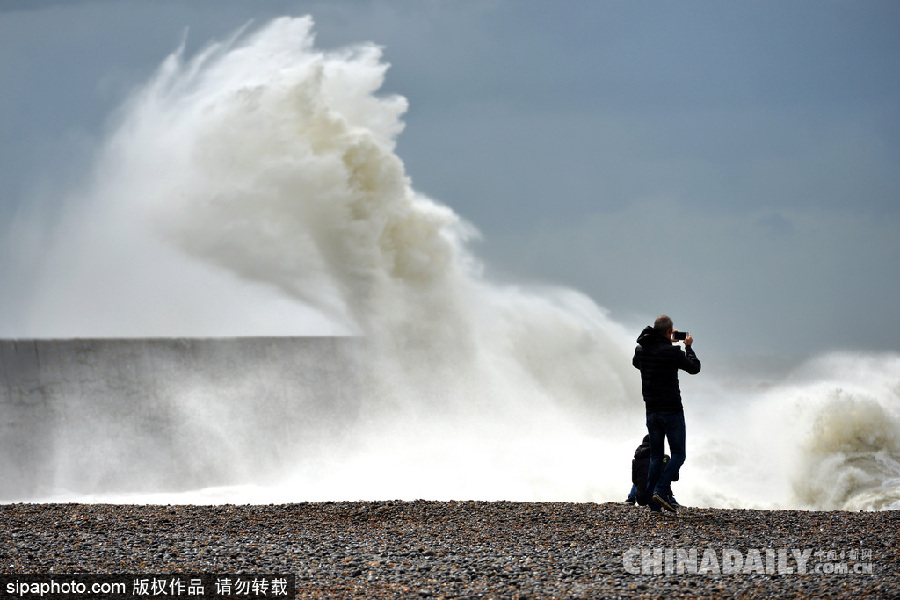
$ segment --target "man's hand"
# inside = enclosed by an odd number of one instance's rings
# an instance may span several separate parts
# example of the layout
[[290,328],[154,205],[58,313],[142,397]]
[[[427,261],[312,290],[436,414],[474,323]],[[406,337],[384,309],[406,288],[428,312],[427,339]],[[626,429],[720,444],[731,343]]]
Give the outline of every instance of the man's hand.
[[688,334],[685,339],[684,342],[686,346],[691,346],[693,342],[693,339],[691,334]]

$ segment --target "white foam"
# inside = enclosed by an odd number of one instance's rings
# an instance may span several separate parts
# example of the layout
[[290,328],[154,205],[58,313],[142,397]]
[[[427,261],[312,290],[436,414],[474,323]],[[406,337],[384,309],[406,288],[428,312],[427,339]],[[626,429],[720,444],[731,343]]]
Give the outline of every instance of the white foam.
[[[79,197],[47,265],[30,326],[53,335],[195,335],[357,333],[367,336],[372,351],[360,413],[347,421],[348,434],[314,454],[286,460],[281,484],[262,488],[250,482],[177,496],[184,501],[211,501],[399,498],[621,501],[629,489],[631,454],[645,432],[638,374],[630,365],[634,337],[589,298],[570,290],[499,285],[487,280],[467,244],[478,233],[449,208],[416,192],[394,148],[407,104],[403,98],[377,95],[387,68],[376,45],[325,52],[315,48],[309,18],[281,19],[189,58],[177,51],[126,105],[100,159],[92,187]],[[880,508],[897,507],[897,356],[823,358],[826,369],[809,379],[797,378],[763,392],[718,386],[715,372],[699,374],[711,383],[687,389],[689,456],[675,494],[686,504],[769,507]],[[107,497],[158,500],[159,495]]]

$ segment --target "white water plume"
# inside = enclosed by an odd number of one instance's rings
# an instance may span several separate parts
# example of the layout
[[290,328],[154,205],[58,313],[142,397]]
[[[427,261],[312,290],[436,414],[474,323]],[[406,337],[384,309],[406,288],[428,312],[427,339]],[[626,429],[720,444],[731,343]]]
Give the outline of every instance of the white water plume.
[[[630,363],[634,337],[585,296],[570,290],[496,285],[486,279],[466,244],[477,232],[449,208],[416,193],[394,148],[407,104],[402,97],[377,95],[388,67],[373,44],[324,53],[314,47],[311,18],[277,19],[258,30],[209,47],[191,59],[176,51],[124,107],[101,157],[92,186],[79,197],[45,265],[32,326],[51,335],[153,336],[338,333],[366,338],[366,360],[357,365],[363,388],[351,412],[329,416],[322,428],[344,433],[280,460],[278,485],[240,477],[233,485],[176,496],[186,501],[268,501],[400,498],[621,501],[628,492],[631,454],[645,431],[639,376]],[[851,406],[826,404],[826,414],[850,410],[854,428],[865,430],[877,422],[882,428],[857,448],[846,439],[864,439],[809,415],[812,406],[795,387],[780,386],[763,394],[748,393],[711,386],[697,413],[688,408],[688,460],[675,493],[687,504],[885,508],[896,505],[897,484],[888,482],[897,465],[897,418],[890,408],[897,398],[898,364],[892,358],[883,377],[889,391]],[[225,409],[254,400],[246,385],[202,395]],[[804,425],[813,422],[838,443],[806,441]],[[80,498],[135,499],[83,489]],[[884,489],[875,501],[861,498],[858,488]],[[217,439],[227,440],[229,424],[217,423]],[[242,474],[240,454],[224,453]],[[803,412],[806,422],[791,422],[789,412]],[[859,468],[857,451],[872,465]],[[204,403],[205,420],[216,412]],[[142,494],[141,499],[173,498]]]

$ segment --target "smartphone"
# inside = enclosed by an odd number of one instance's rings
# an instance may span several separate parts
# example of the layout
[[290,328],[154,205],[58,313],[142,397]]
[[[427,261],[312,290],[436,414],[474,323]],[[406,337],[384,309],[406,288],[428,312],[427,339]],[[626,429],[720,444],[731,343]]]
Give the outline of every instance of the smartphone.
[[673,334],[673,339],[678,340],[686,340],[687,334],[688,336],[688,332],[682,331],[675,331]]

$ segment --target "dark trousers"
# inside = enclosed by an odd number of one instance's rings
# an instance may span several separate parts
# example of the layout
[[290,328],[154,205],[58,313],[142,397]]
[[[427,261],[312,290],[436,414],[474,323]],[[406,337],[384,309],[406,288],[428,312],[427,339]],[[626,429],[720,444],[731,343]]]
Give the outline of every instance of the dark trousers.
[[[683,412],[656,412],[647,414],[646,420],[650,442],[650,461],[647,486],[647,496],[649,500],[655,492],[663,496],[670,490],[671,482],[678,477],[679,471],[686,458],[686,430]],[[664,449],[666,439],[672,456],[663,468]],[[660,509],[658,505],[650,500],[651,509]]]

